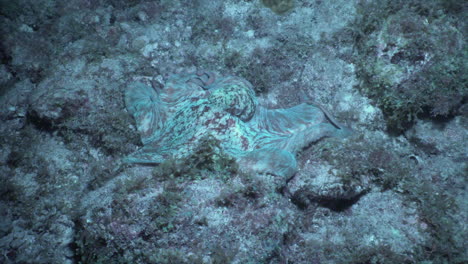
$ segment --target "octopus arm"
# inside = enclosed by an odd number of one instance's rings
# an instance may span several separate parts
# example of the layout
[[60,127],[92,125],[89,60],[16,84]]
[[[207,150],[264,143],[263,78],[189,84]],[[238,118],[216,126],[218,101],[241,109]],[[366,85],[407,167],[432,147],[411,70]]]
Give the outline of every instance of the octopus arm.
[[202,71],[199,71],[194,73],[190,73],[184,72],[170,76],[164,88],[161,92],[161,99],[168,107],[170,112],[174,112],[180,109],[181,104],[185,101],[193,97],[193,100],[204,97],[211,84],[215,81],[216,77],[214,73]]
[[255,114],[252,121],[255,127],[256,127],[260,130],[265,130],[271,133],[283,135],[288,134],[292,134],[305,129],[308,127],[321,123],[324,119],[324,115],[320,109],[311,105],[305,104],[301,104],[287,109],[267,109],[263,107],[258,107],[258,110]]
[[156,134],[157,131],[162,127],[166,117],[164,106],[161,102],[160,96],[153,88],[142,83],[131,83],[125,93],[125,101],[126,107],[129,112],[134,118],[136,122],[137,129],[140,134],[143,145],[150,142]]
[[129,163],[145,164],[150,165],[154,165],[159,164],[165,161],[167,159],[162,155],[157,153],[160,151],[156,148],[150,145],[143,147],[142,148],[123,159],[124,162]]
[[251,121],[254,128],[259,131],[266,131],[263,133],[259,133],[255,139],[257,148],[268,147],[275,147],[295,152],[320,139],[326,137],[334,136],[339,137],[343,137],[349,135],[349,130],[343,127],[339,127],[329,121],[328,113],[324,113],[321,108],[309,104],[304,103],[287,109],[267,109],[263,107],[259,107],[256,113]]

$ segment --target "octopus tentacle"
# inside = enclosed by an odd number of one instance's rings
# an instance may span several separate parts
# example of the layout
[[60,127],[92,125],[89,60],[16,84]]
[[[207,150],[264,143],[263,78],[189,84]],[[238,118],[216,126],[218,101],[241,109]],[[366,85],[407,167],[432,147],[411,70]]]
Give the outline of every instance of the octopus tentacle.
[[137,129],[140,134],[143,144],[149,142],[156,132],[162,128],[166,118],[164,106],[161,102],[160,96],[158,94],[153,88],[142,83],[131,83],[125,93],[125,100],[126,108],[133,117],[136,122]]

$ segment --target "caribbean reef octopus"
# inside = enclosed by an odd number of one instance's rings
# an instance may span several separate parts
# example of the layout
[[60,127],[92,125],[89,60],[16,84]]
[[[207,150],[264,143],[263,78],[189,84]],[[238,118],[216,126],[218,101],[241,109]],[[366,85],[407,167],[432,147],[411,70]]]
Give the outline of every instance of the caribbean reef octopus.
[[223,151],[233,157],[242,169],[259,173],[268,173],[276,176],[288,178],[297,172],[296,152],[310,144],[323,138],[333,136],[342,138],[351,132],[339,124],[323,109],[310,103],[303,103],[287,109],[267,109],[259,104],[251,84],[245,79],[232,76],[223,76],[210,72],[201,71],[193,73],[184,73],[172,75],[163,89],[156,89],[141,82],[131,83],[125,93],[125,101],[127,109],[134,118],[143,144],[141,148],[126,158],[125,162],[143,164],[159,164],[170,158],[177,159],[189,156],[204,137],[210,136],[218,140]]

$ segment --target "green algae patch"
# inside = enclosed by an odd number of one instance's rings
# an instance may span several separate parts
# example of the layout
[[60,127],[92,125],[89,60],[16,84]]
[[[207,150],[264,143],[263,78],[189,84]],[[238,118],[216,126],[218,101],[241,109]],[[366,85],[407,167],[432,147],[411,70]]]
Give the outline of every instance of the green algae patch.
[[285,14],[286,13],[294,8],[294,0],[261,0],[262,4],[269,8],[275,13],[279,15]]

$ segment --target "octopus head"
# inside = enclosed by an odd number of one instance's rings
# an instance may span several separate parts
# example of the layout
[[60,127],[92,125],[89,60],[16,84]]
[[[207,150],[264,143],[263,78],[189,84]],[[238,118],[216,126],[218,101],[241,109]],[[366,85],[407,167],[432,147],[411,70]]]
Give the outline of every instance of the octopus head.
[[239,80],[232,82],[224,83],[215,89],[210,92],[209,99],[210,103],[219,107],[243,121],[248,121],[252,118],[255,113],[256,109],[258,103],[254,92],[251,87],[250,83],[244,80]]

